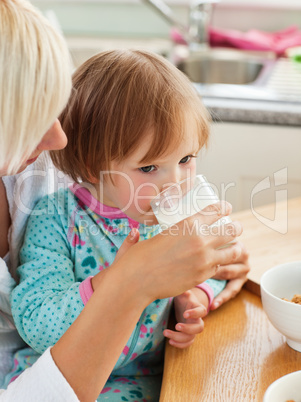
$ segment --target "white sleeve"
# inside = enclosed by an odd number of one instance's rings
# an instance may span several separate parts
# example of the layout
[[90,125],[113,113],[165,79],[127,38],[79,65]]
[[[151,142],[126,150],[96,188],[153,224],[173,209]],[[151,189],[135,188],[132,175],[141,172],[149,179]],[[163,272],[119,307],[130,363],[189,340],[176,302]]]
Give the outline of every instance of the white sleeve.
[[42,402],[79,402],[79,401],[73,390],[60,371],[53,360],[50,351],[49,347],[31,368],[27,369],[13,382],[8,386],[7,390],[0,390],[0,402]]
[[[5,312],[3,313],[11,315],[10,303],[9,302],[9,297],[12,291],[16,284],[14,280],[11,276],[9,272],[8,267],[5,260],[4,259],[0,258],[0,311]],[[1,329],[1,324],[0,327]]]

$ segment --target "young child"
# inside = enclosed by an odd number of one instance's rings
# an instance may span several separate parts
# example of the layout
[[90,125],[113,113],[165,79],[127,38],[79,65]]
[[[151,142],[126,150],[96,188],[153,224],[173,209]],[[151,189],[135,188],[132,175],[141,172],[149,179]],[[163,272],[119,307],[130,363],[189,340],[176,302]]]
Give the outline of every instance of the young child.
[[[21,254],[20,283],[12,293],[12,310],[17,327],[24,340],[39,353],[56,343],[83,309],[97,284],[109,270],[119,248],[131,230],[134,238],[140,232],[140,241],[159,234],[159,227],[150,207],[150,200],[167,185],[196,175],[196,154],[207,142],[209,130],[208,114],[188,79],[164,58],[144,51],[132,50],[117,50],[102,53],[91,58],[78,69],[73,78],[74,92],[60,119],[69,141],[64,150],[51,154],[58,168],[72,177],[77,184],[45,197],[38,203],[29,221]],[[174,299],[177,324],[174,332],[166,328],[171,306],[171,299],[151,300],[140,319],[99,398],[111,401],[158,401],[159,397],[163,360],[164,336],[169,338],[172,345],[181,348],[189,346],[197,333],[203,331],[203,321],[213,297],[225,287],[225,281],[209,280]],[[18,363],[20,368],[26,368],[26,357]],[[116,322],[116,332],[122,330]],[[157,258],[146,254],[145,259]],[[124,270],[131,270],[131,266],[125,266]],[[115,280],[122,282],[124,278],[120,277]]]

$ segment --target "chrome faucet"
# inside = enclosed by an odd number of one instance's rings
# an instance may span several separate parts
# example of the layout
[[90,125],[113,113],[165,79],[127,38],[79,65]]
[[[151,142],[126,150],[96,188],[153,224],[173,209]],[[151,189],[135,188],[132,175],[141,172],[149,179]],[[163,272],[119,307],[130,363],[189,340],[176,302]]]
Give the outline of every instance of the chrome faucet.
[[207,48],[209,45],[209,28],[211,20],[212,12],[212,4],[218,2],[215,0],[206,0],[198,1],[191,1],[190,15],[189,22],[189,34],[191,38],[190,46],[191,50],[202,50],[202,48]]
[[207,49],[209,45],[209,41],[208,34],[212,11],[212,4],[217,2],[220,0],[191,0],[189,22],[187,26],[178,21],[173,12],[162,0],[142,0],[146,3],[151,6],[167,21],[173,26],[179,29],[179,30],[188,44],[191,51],[195,51]]

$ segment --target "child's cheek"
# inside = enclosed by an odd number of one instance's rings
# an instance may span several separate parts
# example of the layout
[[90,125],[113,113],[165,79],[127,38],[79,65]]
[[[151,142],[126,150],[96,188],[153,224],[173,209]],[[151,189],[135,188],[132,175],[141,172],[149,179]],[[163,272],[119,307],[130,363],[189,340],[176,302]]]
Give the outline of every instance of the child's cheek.
[[192,178],[196,176],[196,160],[194,157],[189,165],[188,170],[188,177],[191,177]]
[[158,192],[159,191],[152,186],[148,185],[143,185],[136,189],[135,194],[135,206],[138,212],[140,213],[144,213],[152,210],[151,209],[150,203],[153,198],[157,195]]

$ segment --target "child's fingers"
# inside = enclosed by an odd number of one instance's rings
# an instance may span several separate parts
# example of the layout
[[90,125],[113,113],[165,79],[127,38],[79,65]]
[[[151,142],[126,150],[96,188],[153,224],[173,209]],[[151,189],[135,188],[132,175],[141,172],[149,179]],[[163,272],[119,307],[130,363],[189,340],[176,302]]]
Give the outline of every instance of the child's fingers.
[[197,321],[199,322],[193,323],[180,323],[176,324],[176,327],[175,327],[178,332],[176,333],[183,333],[191,335],[195,335],[202,332],[204,329],[204,323],[201,319]]
[[176,341],[184,341],[188,340],[189,337],[194,336],[200,333],[204,330],[204,323],[201,319],[199,322],[195,323],[178,323],[176,326],[176,331],[169,330],[165,330],[163,334],[167,337]]
[[186,343],[191,341],[195,336],[195,334],[191,335],[186,333],[184,333],[168,330],[169,331],[164,331],[164,336],[166,336],[171,341],[174,343]]
[[172,346],[176,347],[180,349],[184,349],[192,345],[194,341],[195,338],[194,337],[191,341],[183,343],[179,342],[176,342],[172,340],[169,340],[169,344]]
[[192,309],[190,309],[186,310],[183,314],[183,316],[186,320],[191,319],[197,319],[205,317],[207,314],[207,310],[205,306],[203,305],[199,305],[199,306]]

